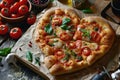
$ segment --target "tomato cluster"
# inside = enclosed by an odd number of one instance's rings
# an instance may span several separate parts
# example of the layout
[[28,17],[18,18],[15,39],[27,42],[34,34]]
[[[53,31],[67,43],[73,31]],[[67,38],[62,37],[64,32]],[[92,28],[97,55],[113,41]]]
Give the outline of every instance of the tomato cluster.
[[0,21],[0,35],[6,35],[8,32],[9,34],[12,39],[16,39],[20,38],[22,34],[22,30],[18,27],[17,27],[10,29],[10,32],[9,30],[9,26],[5,24]]
[[0,3],[0,7],[1,11],[0,11],[2,15],[7,17],[14,18],[22,16],[29,12],[29,10],[28,1],[26,0],[2,0]]

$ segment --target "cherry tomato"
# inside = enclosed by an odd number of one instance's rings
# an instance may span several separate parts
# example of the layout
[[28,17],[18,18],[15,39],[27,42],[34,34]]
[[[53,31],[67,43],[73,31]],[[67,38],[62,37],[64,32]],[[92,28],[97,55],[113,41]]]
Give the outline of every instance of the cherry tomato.
[[10,7],[10,3],[9,5],[8,1],[4,0],[0,2],[0,8],[3,8],[8,7],[6,8]]
[[10,14],[9,8],[3,8],[2,7],[1,12],[2,15],[7,17],[11,15]]
[[22,30],[20,28],[16,27],[14,28],[12,28],[10,32],[10,37],[14,39],[16,39],[20,38],[22,34]]
[[88,47],[83,47],[82,50],[82,54],[86,56],[89,56],[91,53],[91,49]]
[[14,0],[4,0],[6,1],[10,4],[12,4],[16,1]]
[[96,42],[98,42],[96,43],[100,42],[101,37],[100,34],[94,31],[91,33],[91,39]]
[[10,12],[13,13],[17,13],[18,11],[18,9],[20,6],[19,2],[15,2],[10,8]]
[[18,10],[18,13],[21,15],[26,15],[24,14],[28,13],[29,10],[27,5],[21,5]]
[[19,1],[20,5],[27,5],[27,0],[21,0]]
[[79,49],[81,49],[82,43],[82,41],[80,40],[78,40],[74,43],[76,43],[76,47]]
[[35,23],[36,19],[36,15],[32,14],[30,14],[27,19],[27,23],[31,25]]
[[67,41],[71,39],[70,35],[68,33],[64,32],[60,34],[60,39],[64,41]]
[[75,49],[76,47],[76,43],[74,42],[70,42],[68,45],[70,49]]
[[4,25],[0,25],[0,35],[5,35],[8,31],[8,26]]
[[60,51],[55,52],[55,56],[56,56],[58,60],[63,58],[65,55],[63,51],[59,50]]
[[11,18],[16,18],[20,16],[17,14],[11,14]]

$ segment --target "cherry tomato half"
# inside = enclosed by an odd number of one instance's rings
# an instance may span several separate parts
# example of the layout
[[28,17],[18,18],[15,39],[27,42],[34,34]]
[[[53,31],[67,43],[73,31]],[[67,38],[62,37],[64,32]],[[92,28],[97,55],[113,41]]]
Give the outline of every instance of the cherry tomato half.
[[18,10],[18,13],[21,15],[26,15],[24,14],[28,13],[29,10],[27,5],[21,5]]
[[30,14],[27,19],[27,23],[31,25],[35,23],[36,19],[36,15],[32,14]]
[[56,52],[55,51],[55,56],[56,56],[58,60],[63,58],[65,55],[66,54],[62,51],[60,50]]
[[8,30],[8,26],[6,25],[0,25],[0,35],[4,35],[7,34]]
[[14,39],[16,39],[20,38],[22,34],[22,30],[20,28],[16,27],[14,28],[12,28],[10,32],[10,37]]
[[7,17],[11,15],[10,14],[9,8],[3,8],[2,7],[1,12],[2,15]]
[[89,56],[91,53],[91,49],[88,47],[83,47],[82,50],[82,54],[86,56]]
[[91,39],[96,42],[98,42],[96,43],[100,42],[101,37],[100,34],[94,31],[91,33]]
[[71,37],[68,33],[64,32],[60,34],[60,39],[64,41],[66,41],[71,39]]

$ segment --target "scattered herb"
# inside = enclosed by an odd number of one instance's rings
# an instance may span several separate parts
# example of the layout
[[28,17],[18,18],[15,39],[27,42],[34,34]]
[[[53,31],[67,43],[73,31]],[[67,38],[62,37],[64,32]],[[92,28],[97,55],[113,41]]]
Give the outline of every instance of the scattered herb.
[[91,39],[90,32],[88,30],[84,29],[80,29],[81,32],[83,32],[83,35],[81,36],[88,37],[90,39]]
[[55,0],[50,0],[50,2],[53,2]]
[[83,60],[82,56],[78,56],[75,58],[79,61],[82,61]]
[[66,24],[70,22],[71,20],[68,18],[64,18],[62,22],[62,24]]
[[64,56],[63,61],[68,61],[70,57],[70,55],[69,54],[65,54],[65,58]]
[[33,61],[33,53],[32,53],[29,51],[27,51],[26,56],[27,60],[31,62]]
[[55,46],[53,43],[49,42],[47,43],[51,46]]
[[39,65],[40,67],[40,58],[38,57],[35,58],[35,63]]
[[53,35],[56,37],[58,36],[56,34],[55,31]]
[[32,47],[32,44],[28,44],[29,47]]
[[53,32],[52,26],[49,24],[45,26],[45,31],[49,34],[51,35]]
[[68,30],[72,29],[72,26],[68,26],[65,24],[64,24],[60,26],[63,30]]
[[6,56],[11,52],[11,48],[2,48],[4,49],[0,49],[0,56]]
[[77,54],[74,53],[76,52],[71,51],[71,55],[75,58],[76,58]]
[[20,51],[23,51],[21,50],[23,49],[19,48]]
[[0,57],[0,63],[2,61],[2,57]]

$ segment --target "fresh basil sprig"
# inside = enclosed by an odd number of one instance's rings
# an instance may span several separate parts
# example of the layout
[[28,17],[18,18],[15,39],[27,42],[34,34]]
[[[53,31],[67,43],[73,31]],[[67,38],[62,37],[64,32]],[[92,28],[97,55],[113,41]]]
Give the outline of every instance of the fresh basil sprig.
[[90,33],[91,32],[85,29],[81,29],[79,30],[84,33],[83,34],[82,36],[87,37],[90,39],[91,38]]
[[65,24],[64,24],[60,26],[63,30],[68,30],[72,29],[72,26],[68,26]]
[[45,32],[46,32],[51,35],[53,32],[52,26],[49,24],[48,23],[45,27]]
[[66,24],[70,22],[71,20],[68,18],[64,18],[62,22],[62,24]]
[[39,65],[40,67],[40,58],[39,57],[35,57],[35,63]]
[[26,56],[27,60],[31,62],[33,61],[33,53],[32,53],[29,51],[27,51]]
[[4,49],[0,49],[0,56],[6,56],[11,52],[11,48],[2,48]]

